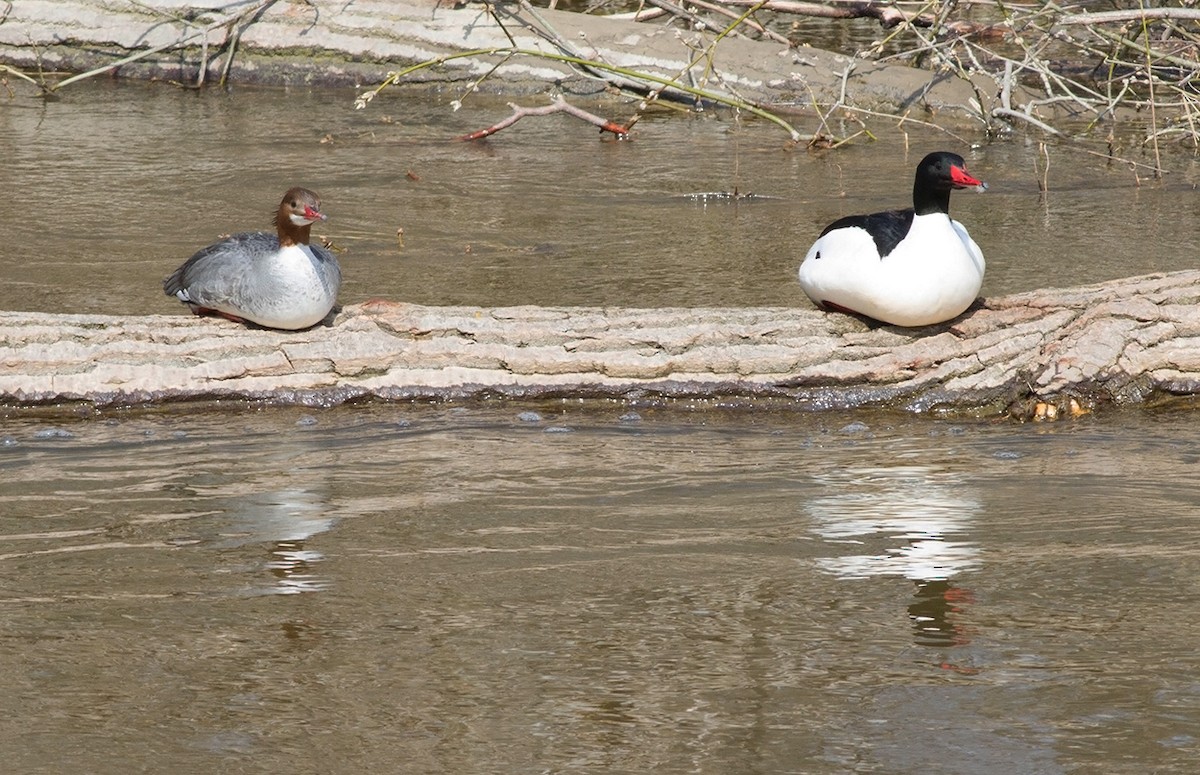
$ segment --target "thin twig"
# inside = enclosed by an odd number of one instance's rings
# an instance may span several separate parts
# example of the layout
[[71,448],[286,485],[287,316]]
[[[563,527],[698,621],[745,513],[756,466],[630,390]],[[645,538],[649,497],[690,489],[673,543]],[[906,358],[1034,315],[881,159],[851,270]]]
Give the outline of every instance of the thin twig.
[[41,84],[36,79],[21,71],[12,67],[6,65],[0,64],[0,72],[4,72],[9,73],[40,88],[46,88]]
[[1145,42],[1145,54],[1146,74],[1150,98],[1151,132],[1150,138],[1155,156],[1155,178],[1161,178],[1161,159],[1157,133],[1157,116],[1154,95],[1154,87],[1155,79],[1153,74],[1149,38],[1148,22],[1144,12],[1144,0],[1139,0],[1139,5],[1143,6],[1142,29]]
[[1048,150],[1045,142],[1039,142],[1040,159],[1044,159],[1044,165],[1039,163],[1039,157],[1035,157],[1034,161],[1035,171],[1037,174],[1037,183],[1039,192],[1044,196],[1048,191],[1048,173],[1050,165],[1050,159]]
[[[734,30],[741,20],[747,18],[755,11],[757,7],[753,7],[731,23],[711,41],[705,49],[697,53],[692,60],[685,65],[674,80],[685,74],[690,74],[694,66],[704,59],[711,57],[711,52],[719,41]],[[663,92],[667,85],[651,92],[643,102],[641,107],[643,111],[649,105],[655,102]]]
[[629,78],[662,85],[699,98],[745,111],[776,124],[788,132],[792,139],[797,141],[807,138],[779,116],[750,103],[714,92],[680,83],[678,80],[591,60],[545,51],[500,47],[478,49],[460,52],[425,61],[400,70],[389,73],[383,82],[358,96],[355,101],[355,109],[363,109],[384,89],[397,83],[406,76],[414,72],[443,64],[453,60],[500,55],[517,55],[546,59],[585,66],[618,74]]
[[1108,160],[1122,163],[1134,168],[1140,167],[1151,171],[1168,172],[1167,170],[1159,170],[1155,166],[1133,160],[1115,155],[1111,151],[1108,153],[1103,153],[1085,148],[1081,149],[1084,153]]
[[1116,22],[1139,21],[1144,23],[1152,19],[1163,19],[1200,21],[1200,9],[1182,8],[1147,8],[1143,7],[1136,9],[1076,14],[1061,17],[1057,23],[1064,25],[1081,25],[1088,26]]
[[170,43],[144,50],[93,70],[70,77],[47,88],[47,92],[55,92],[72,83],[102,74],[109,71],[164,51],[178,47],[187,42],[202,35],[206,36],[210,32],[231,23],[263,11],[272,5],[278,0],[263,0],[258,5],[215,23],[209,25]]
[[[751,18],[743,18],[742,23],[761,35],[781,44],[790,45],[790,41],[786,37],[767,28]],[[689,4],[697,8],[703,9],[731,19],[738,19],[740,15],[720,4],[703,0],[689,0]],[[732,4],[729,0],[725,0],[726,4]],[[655,0],[646,0],[651,3]]]
[[[923,12],[912,14],[903,12],[890,3],[872,2],[868,0],[856,0],[842,8],[825,3],[797,2],[793,0],[768,0],[760,6],[765,10],[813,17],[838,19],[875,18],[886,28],[892,28],[905,22],[925,26],[933,26],[936,18]],[[734,6],[759,5],[756,0],[724,0],[725,5]]]
[[[913,124],[939,131],[953,138],[965,147],[970,147],[972,142],[946,127],[932,122],[912,118],[907,113],[899,117],[897,127],[903,131],[904,124]],[[880,118],[898,118],[893,114],[885,113],[868,109],[845,105],[844,110],[864,115]]]

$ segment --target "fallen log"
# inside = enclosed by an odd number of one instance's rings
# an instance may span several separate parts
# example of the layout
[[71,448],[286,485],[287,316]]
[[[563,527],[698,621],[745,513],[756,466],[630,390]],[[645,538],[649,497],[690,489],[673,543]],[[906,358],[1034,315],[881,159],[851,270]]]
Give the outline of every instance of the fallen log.
[[984,300],[954,322],[921,329],[873,328],[853,317],[823,313],[811,308],[681,309],[427,307],[379,300],[344,308],[328,324],[295,333],[256,329],[224,320],[161,315],[136,317],[0,312],[0,402],[9,407],[79,404],[101,407],[147,405],[180,400],[240,399],[287,405],[325,406],[360,400],[439,400],[493,397],[520,399],[603,398],[643,405],[702,398],[715,404],[810,409],[885,407],[916,411],[1033,417],[1038,405],[1085,409],[1107,403],[1141,403],[1163,395],[1192,395],[1200,388],[1200,270],[1125,279],[1081,288],[1040,291]]

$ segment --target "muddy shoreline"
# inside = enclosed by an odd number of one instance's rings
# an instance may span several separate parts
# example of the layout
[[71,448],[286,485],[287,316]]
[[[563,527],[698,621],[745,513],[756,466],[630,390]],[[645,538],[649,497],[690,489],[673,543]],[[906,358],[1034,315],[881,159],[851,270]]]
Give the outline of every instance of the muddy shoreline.
[[[503,28],[477,6],[439,7],[435,2],[396,3],[374,0],[352,3],[237,3],[217,12],[189,13],[190,22],[179,19],[189,3],[158,2],[153,13],[144,6],[113,7],[98,0],[27,0],[13,5],[0,27],[0,62],[33,75],[46,72],[79,73],[138,57],[105,73],[109,77],[168,80],[185,85],[220,82],[370,88],[400,69],[445,57],[443,65],[420,69],[403,77],[404,88],[434,92],[479,81],[480,90],[514,96],[558,92],[581,98],[602,95],[614,79],[552,58],[464,56],[466,52],[511,46],[550,53],[562,51],[535,32],[547,25],[581,56],[674,80],[687,71],[704,36],[666,27],[576,13],[542,10],[532,19],[516,9],[504,9]],[[813,102],[828,103],[838,100],[891,114],[912,111],[946,122],[980,126],[979,109],[969,105],[995,88],[984,78],[973,84],[957,78],[902,66],[882,65],[815,48],[790,48],[775,42],[728,38],[720,42],[710,71],[707,61],[690,66],[690,80],[719,94],[730,94],[779,111],[809,111]],[[636,89],[635,79],[614,78]],[[64,79],[47,76],[50,85]]]

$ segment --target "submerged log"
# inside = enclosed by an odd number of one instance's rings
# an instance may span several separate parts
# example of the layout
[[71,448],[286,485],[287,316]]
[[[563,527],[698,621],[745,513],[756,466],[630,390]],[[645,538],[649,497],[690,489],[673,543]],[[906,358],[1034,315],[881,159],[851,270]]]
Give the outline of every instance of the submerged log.
[[1200,271],[1140,277],[1073,289],[1040,291],[984,300],[954,322],[922,329],[872,328],[860,320],[808,308],[678,309],[427,307],[379,300],[344,308],[328,324],[297,333],[255,329],[220,319],[197,319],[185,315],[129,317],[0,312],[0,401],[12,407],[82,402],[97,407],[140,405],[191,399],[240,399],[304,405],[331,405],[357,400],[437,400],[502,396],[525,399],[608,398],[643,406],[687,397],[713,400],[715,404],[820,409],[878,406],[909,410],[1031,416],[1036,404],[1087,407],[1103,403],[1140,403],[1161,395],[1191,395],[1200,389]]

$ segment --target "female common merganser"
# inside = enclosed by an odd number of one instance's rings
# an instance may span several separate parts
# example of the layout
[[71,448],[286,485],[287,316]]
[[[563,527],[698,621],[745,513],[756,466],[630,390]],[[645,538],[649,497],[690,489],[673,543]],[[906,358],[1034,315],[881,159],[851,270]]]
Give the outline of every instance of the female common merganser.
[[966,173],[962,157],[946,151],[927,155],[916,168],[912,208],[842,218],[827,226],[808,252],[799,270],[799,282],[810,299],[822,308],[856,314],[898,326],[923,326],[947,321],[963,313],[979,295],[986,265],[981,251],[961,224],[948,216],[950,190],[969,188],[984,191],[987,185]]
[[310,327],[324,319],[334,306],[342,277],[337,260],[327,249],[309,244],[311,224],[328,217],[320,212],[320,199],[316,193],[297,186],[284,195],[274,219],[278,236],[263,232],[237,234],[200,250],[164,281],[164,292],[188,304],[195,314],[217,314],[239,322],[249,321],[268,328],[295,330]]

